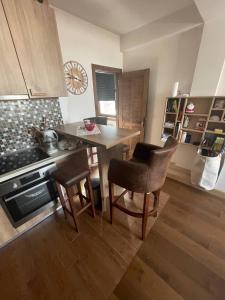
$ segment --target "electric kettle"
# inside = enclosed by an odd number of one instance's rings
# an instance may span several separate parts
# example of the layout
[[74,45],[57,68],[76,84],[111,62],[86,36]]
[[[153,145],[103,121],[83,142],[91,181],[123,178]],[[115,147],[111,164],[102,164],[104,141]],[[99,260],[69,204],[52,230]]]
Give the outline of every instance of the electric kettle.
[[58,151],[57,144],[58,146],[58,135],[54,130],[50,129],[46,129],[42,131],[43,140],[42,142],[43,146],[48,154],[52,154]]

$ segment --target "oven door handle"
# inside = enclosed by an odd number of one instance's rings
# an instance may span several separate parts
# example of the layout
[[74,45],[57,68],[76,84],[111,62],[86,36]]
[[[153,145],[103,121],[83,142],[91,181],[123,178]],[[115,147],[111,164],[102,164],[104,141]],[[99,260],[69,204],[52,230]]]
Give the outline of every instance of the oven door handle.
[[13,196],[8,198],[4,198],[4,201],[7,202],[11,201],[12,200],[16,197],[20,196],[36,188],[48,183],[49,182],[51,181],[49,179],[45,181],[40,183],[40,184],[34,186],[28,189]]

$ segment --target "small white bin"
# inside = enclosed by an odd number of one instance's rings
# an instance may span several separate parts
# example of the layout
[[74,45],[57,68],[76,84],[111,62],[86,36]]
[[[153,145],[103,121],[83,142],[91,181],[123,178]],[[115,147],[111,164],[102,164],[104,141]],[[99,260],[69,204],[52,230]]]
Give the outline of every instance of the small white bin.
[[215,189],[215,188],[219,174],[221,162],[221,157],[220,153],[219,155],[215,157],[211,157],[200,155],[202,154],[197,154],[191,172],[191,183],[194,185],[200,186],[206,190],[211,190]]

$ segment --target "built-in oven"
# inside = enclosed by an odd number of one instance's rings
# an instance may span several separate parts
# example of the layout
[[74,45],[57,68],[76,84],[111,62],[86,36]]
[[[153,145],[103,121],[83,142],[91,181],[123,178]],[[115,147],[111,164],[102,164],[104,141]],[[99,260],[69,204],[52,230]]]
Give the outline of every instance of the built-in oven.
[[53,206],[57,200],[58,196],[54,181],[51,177],[51,172],[56,168],[54,163],[33,171],[25,174],[8,181],[4,182],[0,184],[0,197],[2,206],[9,218],[13,226],[17,227],[24,223],[35,216],[48,207]]

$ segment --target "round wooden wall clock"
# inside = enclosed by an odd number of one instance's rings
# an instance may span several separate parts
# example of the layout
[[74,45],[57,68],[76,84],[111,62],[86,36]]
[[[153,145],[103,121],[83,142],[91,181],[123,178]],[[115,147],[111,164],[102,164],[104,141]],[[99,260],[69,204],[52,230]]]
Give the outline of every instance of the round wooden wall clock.
[[80,95],[84,93],[86,90],[88,86],[88,79],[87,74],[85,70],[80,63],[79,63],[75,61],[69,61],[64,64],[64,69],[66,82],[67,90],[71,93],[76,95]]

